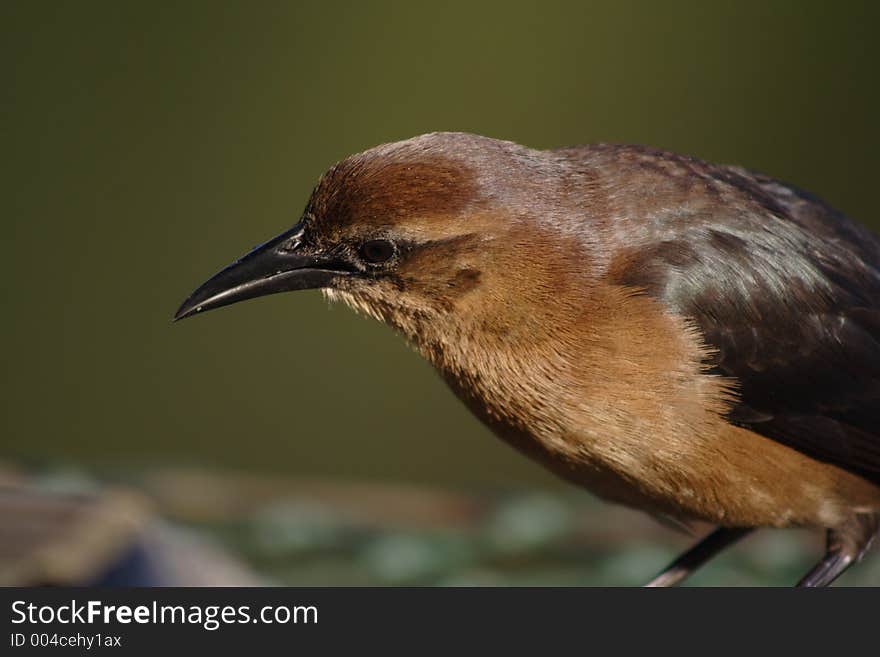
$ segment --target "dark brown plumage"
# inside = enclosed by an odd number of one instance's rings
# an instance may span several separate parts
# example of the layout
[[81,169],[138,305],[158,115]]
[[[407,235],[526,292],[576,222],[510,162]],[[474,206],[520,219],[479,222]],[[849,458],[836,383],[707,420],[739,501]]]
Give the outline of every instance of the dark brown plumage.
[[603,145],[540,151],[469,134],[437,133],[375,148],[339,163],[321,178],[298,224],[224,270],[191,295],[178,312],[178,318],[254,296],[315,286],[398,329],[430,360],[465,403],[501,437],[565,477],[610,500],[683,521],[702,520],[718,524],[719,530],[652,583],[671,585],[750,528],[764,526],[814,526],[829,530],[828,555],[801,583],[818,586],[829,583],[865,551],[877,529],[880,510],[880,239],[819,200],[769,177],[642,147]]

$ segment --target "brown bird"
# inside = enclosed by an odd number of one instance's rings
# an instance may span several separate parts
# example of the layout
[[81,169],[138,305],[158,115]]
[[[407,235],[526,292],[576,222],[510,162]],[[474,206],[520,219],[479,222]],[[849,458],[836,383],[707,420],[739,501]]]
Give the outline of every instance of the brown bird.
[[438,132],[371,149],[334,165],[319,181],[298,224],[228,266],[196,290],[177,311],[176,320],[252,297],[312,287],[396,328],[430,361],[465,404],[500,437],[558,474],[608,500],[681,522],[706,521],[718,527],[648,585],[673,585],[752,528],[802,526],[827,529],[827,552],[799,585],[826,586],[863,555],[880,526],[880,238],[808,193],[764,175],[645,147],[603,144],[544,151],[470,134]]

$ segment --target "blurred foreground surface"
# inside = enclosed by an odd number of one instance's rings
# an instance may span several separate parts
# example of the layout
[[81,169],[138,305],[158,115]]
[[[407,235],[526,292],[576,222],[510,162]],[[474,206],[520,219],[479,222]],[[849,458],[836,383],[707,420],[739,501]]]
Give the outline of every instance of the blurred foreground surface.
[[[509,586],[513,585],[610,586],[641,585],[695,539],[660,526],[645,516],[600,503],[579,492],[551,495],[543,492],[463,493],[408,486],[277,479],[194,470],[158,470],[133,473],[123,481],[111,481],[78,471],[56,470],[25,476],[7,468],[0,475],[0,584],[203,585],[282,585],[305,586],[370,585]],[[761,530],[705,567],[687,583],[706,586],[792,585],[818,557],[822,543],[817,532]],[[880,585],[880,559],[872,555],[841,579],[842,586]]]

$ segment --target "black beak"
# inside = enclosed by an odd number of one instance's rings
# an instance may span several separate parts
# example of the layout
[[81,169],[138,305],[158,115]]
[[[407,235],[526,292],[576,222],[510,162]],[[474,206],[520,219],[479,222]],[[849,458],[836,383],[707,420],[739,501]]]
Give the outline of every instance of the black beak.
[[198,313],[256,297],[288,291],[326,287],[337,277],[351,274],[353,270],[340,260],[314,253],[304,248],[301,242],[302,228],[299,224],[290,230],[275,237],[254,249],[212,277],[193,292],[181,305],[173,317],[175,321],[189,317]]

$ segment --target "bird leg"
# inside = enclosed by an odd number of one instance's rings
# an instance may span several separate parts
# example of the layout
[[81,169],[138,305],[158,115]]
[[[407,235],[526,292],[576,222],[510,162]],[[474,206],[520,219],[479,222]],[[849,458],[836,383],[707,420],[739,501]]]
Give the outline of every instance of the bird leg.
[[668,587],[675,586],[689,576],[701,566],[720,552],[750,532],[752,528],[738,528],[718,527],[686,552],[679,557],[658,575],[644,586],[649,587]]
[[821,561],[803,577],[797,585],[799,587],[824,587],[829,585],[852,565],[858,562],[867,551],[880,526],[880,515],[874,514],[862,514],[857,516],[850,522],[840,528],[827,530],[826,552]]

